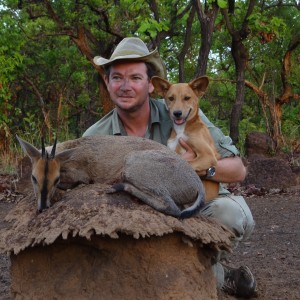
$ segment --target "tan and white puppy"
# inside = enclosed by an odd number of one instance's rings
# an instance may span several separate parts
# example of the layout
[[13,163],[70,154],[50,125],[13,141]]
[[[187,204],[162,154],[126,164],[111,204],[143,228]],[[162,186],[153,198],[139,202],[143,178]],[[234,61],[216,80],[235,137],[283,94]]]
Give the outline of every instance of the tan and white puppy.
[[[203,96],[207,88],[209,82],[208,77],[204,76],[198,78],[188,83],[180,83],[172,84],[168,81],[155,75],[152,79],[152,83],[155,89],[155,93],[164,98],[168,107],[173,124],[173,128],[168,143],[168,147],[180,154],[184,153],[184,150],[179,143],[179,139],[181,138],[192,148],[196,155],[196,156],[190,163],[193,168],[199,176],[203,178],[206,174],[208,169],[216,166],[219,155],[215,147],[214,141],[206,125],[201,119],[199,113],[199,97]],[[203,180],[206,192],[206,201],[210,200],[214,198],[218,195],[219,187],[219,183],[208,180]]]

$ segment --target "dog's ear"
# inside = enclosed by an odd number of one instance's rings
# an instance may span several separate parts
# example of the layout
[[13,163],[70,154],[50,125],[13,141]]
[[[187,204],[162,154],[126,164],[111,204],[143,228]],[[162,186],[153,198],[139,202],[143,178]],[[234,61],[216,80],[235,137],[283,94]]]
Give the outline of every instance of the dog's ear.
[[204,76],[197,78],[190,82],[189,85],[194,92],[198,97],[202,96],[205,92],[208,86],[209,82],[209,80],[207,76]]
[[168,81],[162,78],[157,76],[153,76],[151,79],[151,82],[154,87],[154,93],[162,97],[165,97],[166,92],[168,91],[171,85]]

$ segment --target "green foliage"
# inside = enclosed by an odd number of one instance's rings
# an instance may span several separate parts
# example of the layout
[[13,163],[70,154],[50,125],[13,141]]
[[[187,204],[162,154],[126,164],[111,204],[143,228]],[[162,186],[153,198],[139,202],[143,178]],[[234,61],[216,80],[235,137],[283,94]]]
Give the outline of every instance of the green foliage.
[[286,27],[286,23],[282,19],[275,16],[264,15],[260,12],[256,11],[258,12],[254,13],[248,18],[249,22],[250,30],[251,28],[252,33],[263,32],[269,33],[273,33],[278,37],[279,37],[281,33],[285,31]]
[[[100,116],[101,110],[99,103],[98,76],[92,65],[74,42],[80,28],[85,28],[86,42],[95,55],[109,56],[113,46],[124,36],[138,36],[147,43],[152,43],[158,47],[167,67],[169,80],[174,82],[178,81],[178,57],[184,46],[188,18],[190,11],[185,9],[190,2],[182,0],[175,1],[165,0],[155,2],[140,0],[135,1],[127,0],[114,1],[110,0],[58,1],[49,1],[56,19],[51,17],[44,1],[34,1],[0,0],[2,7],[0,11],[0,124],[14,134],[20,130],[30,141],[39,143],[42,129],[45,125],[42,108],[47,112],[51,123],[53,136],[59,131],[60,140],[80,136],[84,130]],[[265,78],[262,88],[272,100],[282,93],[281,71],[283,55],[290,44],[300,38],[300,20],[298,11],[291,0],[287,1],[288,6],[275,7],[277,2],[270,0],[257,3],[253,14],[248,18],[251,34],[244,42],[249,54],[249,62],[247,66],[246,79],[259,86]],[[236,70],[231,54],[231,37],[226,28],[220,12],[217,17],[213,37],[213,44],[210,50],[207,74],[211,79],[209,90],[200,102],[200,106],[208,117],[228,135],[232,105],[235,101]],[[248,88],[245,94],[242,119],[239,123],[241,148],[246,134],[251,131],[265,131],[265,118],[262,112],[259,98]],[[201,26],[196,12],[191,29],[191,44],[187,50],[184,63],[185,81],[193,79],[198,62],[201,39]],[[288,102],[283,108],[282,131],[287,138],[296,139],[299,135],[299,100]],[[297,47],[292,56],[291,72],[287,81],[292,85],[295,94],[300,92],[300,70],[299,59],[300,51]],[[248,1],[235,1],[235,13],[229,17],[235,29],[239,28],[247,10]],[[199,1],[202,6],[202,13],[208,13],[215,0]],[[218,7],[226,9],[227,1],[217,0]],[[263,38],[263,34],[272,34],[272,39],[266,42]],[[38,97],[37,90],[42,97],[43,105]]]
[[[10,111],[12,111],[13,107],[9,101],[12,95],[10,88],[11,83],[15,80],[19,73],[20,68],[22,68],[23,60],[23,56],[21,52],[21,49],[25,42],[17,25],[14,18],[10,14],[5,11],[0,11],[0,17],[1,19],[0,26],[0,91],[0,124],[5,123],[8,127],[11,123],[8,116]],[[8,112],[5,114],[1,112]]]
[[220,8],[226,8],[227,6],[227,1],[223,0],[217,0],[217,3]]
[[169,29],[167,24],[164,22],[157,22],[156,20],[150,19],[146,19],[146,21],[145,19],[139,28],[138,28],[137,32],[140,34],[149,34],[151,38],[154,38],[157,34],[157,32],[166,31]]
[[282,118],[282,131],[284,135],[293,140],[299,140],[300,134],[300,110],[299,103],[295,103],[292,105],[285,105],[285,107]]

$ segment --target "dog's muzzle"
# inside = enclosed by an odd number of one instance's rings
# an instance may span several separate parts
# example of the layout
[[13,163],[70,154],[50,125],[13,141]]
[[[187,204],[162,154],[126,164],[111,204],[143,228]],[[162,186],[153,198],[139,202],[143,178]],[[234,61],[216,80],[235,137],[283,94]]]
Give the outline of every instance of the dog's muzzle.
[[192,110],[190,107],[188,114],[187,112],[187,114],[183,119],[182,116],[182,111],[180,110],[174,110],[173,113],[173,120],[175,124],[180,125],[184,124],[187,120]]

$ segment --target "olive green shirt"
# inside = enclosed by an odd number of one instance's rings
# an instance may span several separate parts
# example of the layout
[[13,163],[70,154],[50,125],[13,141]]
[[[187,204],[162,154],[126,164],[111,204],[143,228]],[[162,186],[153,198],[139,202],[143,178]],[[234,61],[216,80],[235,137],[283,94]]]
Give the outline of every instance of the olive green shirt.
[[[144,137],[166,145],[172,129],[172,122],[170,118],[168,110],[163,99],[157,100],[150,99],[150,118],[147,131]],[[119,135],[126,136],[127,134],[121,121],[118,116],[116,109],[114,109],[84,132],[83,136],[98,135]],[[237,148],[233,145],[230,137],[223,134],[221,130],[212,124],[199,108],[199,114],[204,123],[206,124],[215,142],[217,150],[222,158],[239,155]],[[222,184],[220,186],[219,195],[226,195],[230,192],[224,188]]]
[[[147,130],[145,136],[145,138],[151,139],[162,144],[166,145],[172,129],[172,122],[169,116],[168,110],[163,100],[158,100],[150,99],[150,118]],[[116,109],[114,109],[93,125],[84,132],[83,136],[98,135],[119,135],[126,136],[127,134],[121,121],[118,116]],[[239,155],[239,151],[232,143],[230,136],[225,136],[220,129],[213,125],[207,118],[201,110],[199,110],[199,114],[203,121],[207,125],[214,140],[218,151],[222,158],[232,156]]]

